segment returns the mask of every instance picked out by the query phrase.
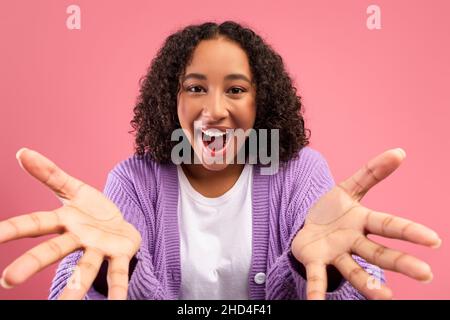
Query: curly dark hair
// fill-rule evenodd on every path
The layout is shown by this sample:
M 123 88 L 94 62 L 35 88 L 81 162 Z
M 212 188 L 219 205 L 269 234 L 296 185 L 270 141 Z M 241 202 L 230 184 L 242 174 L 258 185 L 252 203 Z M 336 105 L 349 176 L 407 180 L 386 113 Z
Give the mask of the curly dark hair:
M 171 141 L 171 135 L 174 129 L 181 128 L 177 113 L 177 94 L 180 89 L 179 78 L 185 71 L 186 66 L 190 63 L 195 47 L 203 40 L 214 39 L 220 36 L 224 37 L 235 42 L 246 52 L 256 87 L 256 117 L 253 129 L 258 133 L 258 129 L 279 129 L 279 159 L 282 163 L 294 158 L 303 147 L 309 144 L 310 129 L 305 129 L 301 99 L 286 70 L 281 57 L 253 31 L 249 28 L 232 21 L 226 21 L 220 24 L 212 22 L 207 22 L 197 25 L 190 25 L 170 35 L 154 57 L 146 75 L 139 80 L 140 91 L 134 110 L 134 117 L 130 124 L 135 129 L 129 132 L 135 133 L 135 153 L 140 158 L 147 154 L 158 163 L 169 163 L 171 159 L 171 150 L 179 141 Z M 258 156 L 256 161 L 260 163 Z

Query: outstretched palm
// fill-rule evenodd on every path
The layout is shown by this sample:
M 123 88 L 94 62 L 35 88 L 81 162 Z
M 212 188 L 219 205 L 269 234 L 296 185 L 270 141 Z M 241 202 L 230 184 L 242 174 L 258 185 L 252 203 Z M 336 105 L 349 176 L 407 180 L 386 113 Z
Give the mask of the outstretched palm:
M 432 276 L 430 268 L 426 263 L 412 256 L 393 249 L 387 248 L 367 238 L 367 234 L 375 234 L 390 238 L 400 239 L 432 247 L 438 247 L 441 241 L 436 233 L 425 226 L 397 217 L 385 213 L 377 212 L 364 207 L 359 202 L 369 189 L 392 173 L 399 166 L 405 155 L 402 150 L 394 149 L 386 152 L 373 159 L 365 166 L 348 179 L 337 185 L 314 204 L 309 211 L 304 226 L 298 233 L 292 243 L 292 251 L 297 260 L 305 266 L 307 279 L 307 299 L 324 299 L 327 286 L 327 278 L 326 265 L 334 265 L 344 277 L 359 291 L 368 298 L 375 298 L 388 299 L 392 297 L 391 290 L 384 285 L 378 286 L 367 285 L 371 282 L 371 276 L 355 262 L 350 254 L 356 254 L 371 263 L 385 269 L 402 273 L 414 279 L 425 281 L 431 280 Z
M 47 266 L 58 261 L 77 249 L 83 249 L 84 253 L 66 287 L 60 296 L 60 299 L 81 299 L 92 285 L 104 259 L 109 260 L 108 274 L 109 298 L 114 299 L 126 299 L 127 295 L 129 262 L 140 246 L 141 238 L 139 232 L 130 224 L 124 220 L 118 208 L 98 190 L 70 176 L 59 168 L 52 162 L 37 152 L 27 149 L 21 149 L 16 156 L 24 170 L 53 190 L 65 205 L 52 211 L 39 211 L 16 217 L 0 222 L 0 243 L 26 237 L 34 237 L 50 234 L 61 234 L 36 246 L 17 259 L 4 270 L 1 281 L 4 287 L 14 286 L 22 283 Z

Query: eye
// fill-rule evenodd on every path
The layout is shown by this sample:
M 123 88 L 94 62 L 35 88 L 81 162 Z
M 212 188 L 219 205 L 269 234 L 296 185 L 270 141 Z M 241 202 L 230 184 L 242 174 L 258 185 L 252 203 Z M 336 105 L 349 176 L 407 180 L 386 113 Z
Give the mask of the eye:
M 193 93 L 200 93 L 202 89 L 203 91 L 204 89 L 204 88 L 200 86 L 191 86 L 187 88 L 186 91 Z
M 247 90 L 245 90 L 239 87 L 233 87 L 229 89 L 230 92 L 235 95 L 238 94 L 243 93 Z

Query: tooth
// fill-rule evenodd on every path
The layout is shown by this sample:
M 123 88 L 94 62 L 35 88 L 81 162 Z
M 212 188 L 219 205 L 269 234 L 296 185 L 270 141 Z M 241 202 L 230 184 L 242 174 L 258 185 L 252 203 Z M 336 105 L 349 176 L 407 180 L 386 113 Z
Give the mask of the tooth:
M 206 133 L 205 134 L 211 137 L 217 137 L 222 136 L 226 134 L 226 132 L 222 132 L 218 130 L 214 129 L 208 129 L 202 132 Z

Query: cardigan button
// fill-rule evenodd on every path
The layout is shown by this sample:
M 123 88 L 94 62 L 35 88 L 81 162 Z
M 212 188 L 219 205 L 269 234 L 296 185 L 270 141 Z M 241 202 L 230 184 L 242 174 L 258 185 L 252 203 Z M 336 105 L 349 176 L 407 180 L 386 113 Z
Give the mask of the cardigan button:
M 261 272 L 259 273 L 257 273 L 254 278 L 255 283 L 260 284 L 266 283 L 265 282 L 266 278 L 266 274 Z

